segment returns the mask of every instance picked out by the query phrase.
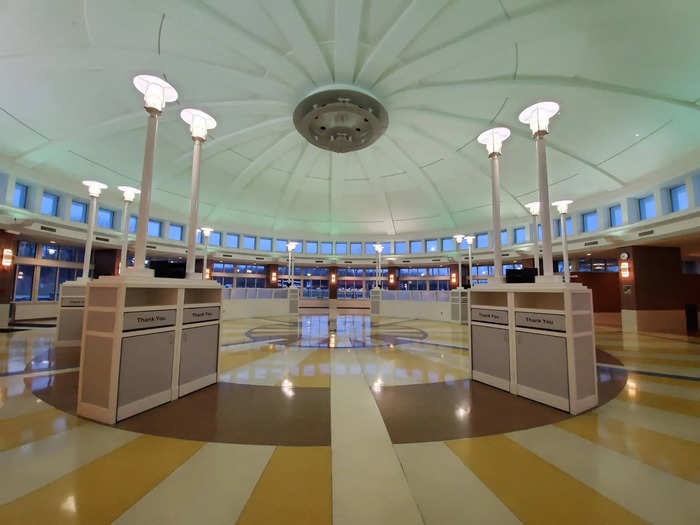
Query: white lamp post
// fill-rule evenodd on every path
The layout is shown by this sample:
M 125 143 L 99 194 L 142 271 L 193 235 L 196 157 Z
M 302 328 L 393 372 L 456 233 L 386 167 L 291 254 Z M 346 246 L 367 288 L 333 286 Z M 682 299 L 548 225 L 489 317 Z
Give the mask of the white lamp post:
M 107 185 L 103 183 L 95 181 L 86 180 L 82 181 L 83 185 L 87 186 L 90 199 L 87 234 L 84 252 L 84 257 L 82 275 L 82 280 L 88 280 L 91 255 L 97 211 L 97 199 L 100 195 L 103 189 L 107 189 Z
M 534 257 L 535 267 L 537 271 L 537 275 L 541 274 L 540 273 L 539 240 L 538 221 L 538 217 L 540 213 L 540 202 L 532 202 L 525 204 L 525 206 L 533 217 L 533 227 Z
M 502 268 L 501 245 L 500 233 L 501 229 L 500 214 L 500 175 L 499 158 L 501 154 L 502 143 L 510 136 L 510 129 L 503 127 L 496 127 L 483 132 L 477 137 L 477 141 L 481 144 L 485 145 L 491 162 L 492 180 L 492 215 L 493 229 L 494 265 L 494 282 L 502 282 Z
M 552 205 L 556 207 L 560 215 L 560 227 L 562 242 L 562 251 L 564 271 L 564 279 L 565 283 L 570 283 L 570 275 L 568 251 L 566 231 L 566 215 L 568 211 L 568 206 L 574 202 L 571 200 L 560 200 L 552 203 Z
M 476 237 L 472 235 L 466 235 L 465 239 L 468 245 L 468 252 L 469 274 L 469 280 L 468 278 L 470 289 L 472 286 L 472 245 Z
M 559 112 L 559 104 L 549 101 L 536 103 L 522 111 L 518 117 L 521 122 L 529 125 L 536 142 L 538 165 L 538 177 L 539 203 L 550 203 L 549 197 L 545 143 L 544 138 L 548 133 L 549 120 Z M 551 223 L 549 205 L 541 206 L 542 241 L 543 261 L 543 275 L 541 279 L 538 275 L 537 280 L 554 281 L 553 269 Z
M 375 288 L 381 288 L 381 256 L 383 249 L 383 245 L 379 243 L 375 243 L 373 246 L 377 255 L 376 266 L 376 271 Z
M 144 107 L 148 114 L 145 149 L 141 185 L 141 191 L 135 248 L 134 267 L 129 271 L 146 276 L 152 276 L 153 272 L 145 268 L 146 241 L 149 217 L 155 146 L 158 118 L 168 102 L 174 102 L 178 97 L 177 91 L 166 81 L 158 77 L 150 75 L 139 75 L 133 78 L 133 84 L 138 91 L 144 94 Z
M 462 282 L 461 257 L 458 256 L 458 288 L 462 290 Z M 465 237 L 466 236 L 461 234 L 457 234 L 453 236 L 457 244 L 457 252 L 460 246 Z
M 129 217 L 128 210 L 130 205 L 134 200 L 136 195 L 140 193 L 140 190 L 129 186 L 119 186 L 118 188 L 123 194 L 122 226 L 122 243 L 120 260 L 119 273 L 121 276 L 126 272 L 127 264 L 128 238 L 128 229 Z
M 205 280 L 206 276 L 207 265 L 208 253 L 209 241 L 213 228 L 209 227 L 202 227 L 201 231 L 204 238 L 204 253 L 202 271 L 201 279 Z
M 217 124 L 214 118 L 198 109 L 186 108 L 181 111 L 180 118 L 190 126 L 190 131 L 194 145 L 193 152 L 191 186 L 190 209 L 187 242 L 186 274 L 188 278 L 196 278 L 195 266 L 196 252 L 196 226 L 198 218 L 199 183 L 199 171 L 201 151 L 201 145 L 206 140 L 208 130 L 215 128 Z
M 288 287 L 293 287 L 293 277 L 294 273 L 292 253 L 297 247 L 298 243 L 294 241 L 289 241 L 286 246 L 288 253 L 288 269 L 289 279 Z

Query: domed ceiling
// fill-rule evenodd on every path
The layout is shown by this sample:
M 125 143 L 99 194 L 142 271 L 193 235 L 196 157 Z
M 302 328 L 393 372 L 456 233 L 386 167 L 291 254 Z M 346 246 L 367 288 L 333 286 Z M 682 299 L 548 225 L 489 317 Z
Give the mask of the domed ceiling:
M 34 172 L 49 187 L 68 188 L 83 178 L 99 179 L 114 187 L 140 181 L 146 116 L 130 78 L 139 72 L 163 76 L 177 88 L 181 99 L 165 108 L 159 127 L 152 214 L 185 220 L 189 196 L 192 142 L 178 112 L 188 106 L 209 112 L 219 121 L 203 148 L 200 218 L 232 231 L 326 236 L 387 235 L 460 230 L 490 221 L 490 181 L 487 151 L 474 140 L 482 130 L 495 125 L 510 127 L 513 133 L 502 149 L 503 219 L 526 216 L 522 203 L 536 199 L 535 150 L 527 127 L 517 121 L 519 110 L 539 100 L 557 100 L 563 108 L 550 127 L 548 156 L 552 198 L 581 199 L 619 188 L 642 177 L 681 175 L 664 171 L 674 159 L 690 155 L 700 161 L 700 46 L 698 36 L 700 1 L 604 0 L 593 1 L 519 0 L 191 0 L 71 1 L 37 0 L 4 3 L 0 32 L 2 74 L 0 84 L 0 155 Z M 388 111 L 388 129 L 371 147 L 338 154 L 313 146 L 296 130 L 291 116 L 296 106 L 312 90 L 334 83 L 354 85 L 374 95 Z

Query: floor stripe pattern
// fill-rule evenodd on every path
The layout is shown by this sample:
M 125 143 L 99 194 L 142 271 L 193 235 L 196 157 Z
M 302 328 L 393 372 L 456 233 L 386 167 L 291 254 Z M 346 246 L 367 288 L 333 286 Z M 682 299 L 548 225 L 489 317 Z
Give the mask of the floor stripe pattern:
M 244 319 L 223 323 L 222 381 L 281 388 L 285 379 L 293 381 L 295 390 L 330 389 L 331 446 L 285 446 L 212 443 L 154 436 L 100 425 L 60 412 L 31 393 L 32 378 L 66 373 L 49 361 L 44 370 L 33 367 L 53 350 L 52 328 L 0 334 L 0 411 L 0 523 L 98 523 L 383 524 L 533 523 L 542 524 L 635 523 L 700 524 L 700 383 L 697 379 L 700 347 L 695 340 L 649 334 L 626 334 L 612 327 L 597 327 L 600 348 L 617 357 L 630 372 L 624 389 L 613 401 L 577 417 L 517 432 L 446 441 L 392 444 L 374 395 L 384 386 L 440 383 L 450 376 L 459 381 L 468 357 L 467 332 L 447 323 L 391 319 L 371 320 L 389 339 L 374 338 L 368 315 L 345 318 L 335 341 L 362 341 L 365 347 L 314 348 L 298 344 L 301 339 L 333 341 L 322 322 L 292 323 L 287 319 Z M 252 342 L 247 333 L 278 338 L 273 342 Z

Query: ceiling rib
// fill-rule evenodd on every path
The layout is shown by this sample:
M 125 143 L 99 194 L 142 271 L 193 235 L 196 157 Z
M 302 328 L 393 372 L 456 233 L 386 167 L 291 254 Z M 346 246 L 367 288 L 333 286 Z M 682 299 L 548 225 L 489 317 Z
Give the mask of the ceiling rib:
M 245 49 L 247 58 L 256 62 L 280 78 L 285 79 L 289 85 L 302 85 L 310 80 L 309 75 L 293 62 L 281 51 L 267 44 L 257 37 L 239 26 L 230 19 L 226 13 L 212 7 L 199 0 L 186 0 L 200 13 L 208 18 L 204 26 L 216 31 L 217 25 L 223 34 L 232 39 L 232 49 Z
M 304 178 L 309 172 L 320 155 L 321 150 L 313 146 L 307 142 L 304 142 L 302 151 L 292 172 L 282 190 L 280 199 L 277 206 L 273 226 L 275 232 L 281 219 L 288 217 L 290 208 L 295 201 L 298 194 L 303 185 Z
M 398 68 L 382 79 L 377 85 L 377 91 L 392 93 L 420 80 L 446 70 L 462 61 L 469 50 L 474 47 L 474 43 L 468 41 L 473 37 L 496 28 L 507 29 L 510 35 L 518 31 L 514 24 L 521 22 L 531 15 L 561 6 L 573 0 L 545 0 L 545 1 L 516 10 L 511 13 L 509 19 L 501 15 L 496 16 L 476 27 L 472 28 L 448 42 L 441 43 L 437 49 L 430 51 Z M 510 40 L 508 35 L 503 35 L 506 39 Z
M 450 0 L 433 0 L 429 1 L 419 0 L 413 0 L 396 21 L 385 33 L 366 60 L 357 76 L 357 84 L 366 87 L 372 87 L 381 76 L 396 60 L 401 52 L 415 37 L 436 15 Z
M 491 174 L 484 171 L 482 167 L 466 154 L 454 151 L 450 146 L 441 140 L 429 134 L 413 125 L 401 124 L 397 124 L 406 129 L 421 137 L 424 140 L 429 142 L 436 147 L 447 157 L 457 160 L 460 164 L 467 160 L 475 169 L 477 175 L 491 182 Z M 527 209 L 515 196 L 515 195 L 502 185 L 501 186 L 502 192 L 512 199 L 520 209 L 526 213 L 529 213 Z
M 268 14 L 275 22 L 278 28 L 293 48 L 295 57 L 306 69 L 309 75 L 317 85 L 330 84 L 332 80 L 332 75 L 322 51 L 298 8 L 292 0 L 262 0 L 263 5 Z
M 448 119 L 478 123 L 485 127 L 492 126 L 500 126 L 509 127 L 513 136 L 517 136 L 524 139 L 532 140 L 532 135 L 526 130 L 519 128 L 512 128 L 508 124 L 491 120 L 447 113 L 437 110 L 420 107 L 394 108 L 394 114 L 399 115 L 406 112 L 425 112 Z M 550 139 L 547 142 L 547 148 L 554 150 L 575 160 L 587 166 L 603 175 L 620 187 L 624 186 L 624 182 L 616 176 L 593 163 L 559 146 Z
M 400 146 L 395 139 L 387 134 L 385 134 L 386 140 L 381 140 L 382 146 L 387 146 L 391 155 L 413 181 L 417 187 L 425 189 L 428 197 L 433 200 L 438 210 L 441 217 L 451 224 L 452 227 L 456 227 L 456 222 L 446 202 L 431 179 L 409 155 L 407 151 Z
M 415 93 L 418 98 L 425 99 L 425 93 L 434 90 L 449 88 L 456 88 L 479 87 L 494 85 L 512 86 L 519 85 L 555 86 L 588 89 L 632 96 L 666 103 L 681 107 L 685 109 L 700 110 L 700 106 L 694 101 L 681 99 L 637 88 L 599 81 L 577 76 L 535 75 L 520 75 L 515 78 L 509 75 L 502 75 L 491 77 L 451 82 L 424 82 L 418 87 L 411 87 L 398 90 L 391 94 L 396 95 L 400 94 L 405 96 Z
M 303 140 L 295 130 L 285 134 L 260 155 L 234 178 L 229 188 L 222 192 L 223 197 L 210 212 L 207 218 L 210 219 L 216 210 L 226 203 L 235 200 L 239 197 L 238 193 L 244 189 L 251 182 L 267 167 L 279 157 L 297 145 Z
M 372 170 L 367 168 L 372 164 L 367 157 L 372 153 L 368 149 L 364 149 L 358 151 L 356 156 L 358 163 L 365 174 L 371 187 L 376 195 L 381 195 L 383 200 L 384 206 L 381 210 L 386 228 L 386 233 L 391 235 L 397 233 L 393 215 L 385 186 Z
M 339 83 L 353 84 L 359 44 L 359 35 L 363 10 L 363 0 L 345 1 L 335 1 L 334 40 L 334 82 Z
M 286 116 L 266 120 L 221 136 L 212 141 L 203 148 L 203 157 L 210 157 L 224 150 L 229 148 L 234 144 L 236 139 L 240 138 L 245 135 L 255 132 L 265 131 L 269 128 L 289 128 L 292 124 L 291 116 Z M 174 165 L 185 164 L 191 161 L 191 154 L 189 151 L 175 159 Z

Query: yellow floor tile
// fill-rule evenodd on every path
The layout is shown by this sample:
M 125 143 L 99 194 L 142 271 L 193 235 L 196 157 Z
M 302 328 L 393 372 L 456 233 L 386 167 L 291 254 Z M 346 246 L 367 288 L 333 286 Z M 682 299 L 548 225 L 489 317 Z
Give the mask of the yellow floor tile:
M 692 482 L 700 483 L 700 444 L 628 424 L 616 419 L 598 417 L 595 413 L 589 413 L 555 424 L 560 427 L 583 438 L 639 460 L 651 466 Z
M 691 416 L 700 417 L 700 402 L 689 399 L 673 396 L 669 396 L 626 387 L 620 393 L 616 399 L 668 411 Z
M 53 408 L 49 408 L 5 419 L 0 419 L 0 451 L 6 450 L 50 436 L 84 423 L 83 420 Z
M 331 447 L 277 447 L 266 467 L 238 521 L 238 525 L 331 524 Z
M 498 435 L 450 441 L 446 444 L 523 523 L 582 525 L 611 523 L 616 525 L 644 523 L 643 520 L 581 482 L 547 462 L 505 436 Z
M 0 508 L 0 524 L 49 523 L 54 524 L 71 523 L 101 524 L 113 521 L 196 452 L 204 443 L 144 435 L 76 470 Z

